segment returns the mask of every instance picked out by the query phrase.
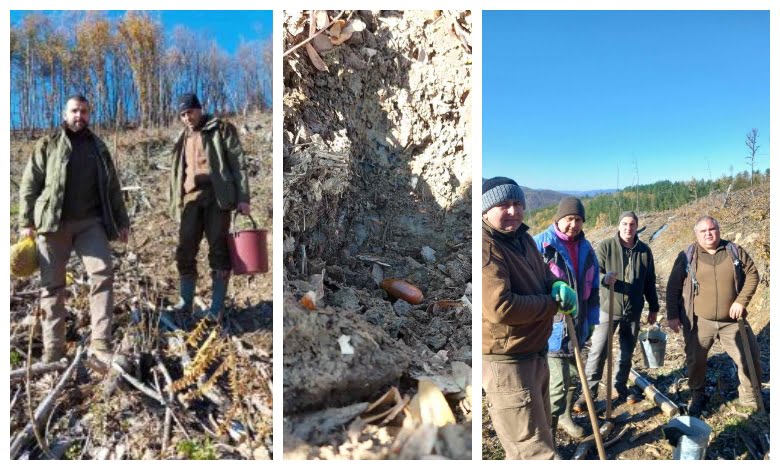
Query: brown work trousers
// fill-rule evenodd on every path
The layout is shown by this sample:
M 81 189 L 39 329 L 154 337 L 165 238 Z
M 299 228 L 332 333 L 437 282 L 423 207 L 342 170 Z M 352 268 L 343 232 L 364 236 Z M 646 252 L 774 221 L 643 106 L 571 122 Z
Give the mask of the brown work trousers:
M 744 348 L 742 339 L 737 321 L 724 322 L 707 320 L 696 316 L 692 329 L 685 327 L 684 334 L 687 364 L 689 379 L 689 388 L 694 393 L 704 391 L 708 352 L 714 343 L 715 339 L 718 338 L 726 352 L 736 364 L 739 378 L 739 396 L 752 399 L 753 395 L 748 366 L 748 355 Z M 751 352 L 759 382 L 761 381 L 760 349 L 755 336 L 749 324 L 744 321 Z
M 491 420 L 508 459 L 532 460 L 550 460 L 554 458 L 554 446 L 549 392 L 550 372 L 546 356 L 541 354 L 514 362 L 495 362 L 483 360 L 483 386 L 486 396 L 488 409 Z
M 176 250 L 176 261 L 178 271 L 181 277 L 197 277 L 197 256 L 204 233 L 209 246 L 208 258 L 211 271 L 223 272 L 232 270 L 227 243 L 227 239 L 230 227 L 230 211 L 222 210 L 218 205 L 212 190 L 209 186 L 196 192 L 185 195 L 179 230 L 178 244 Z
M 89 277 L 90 283 L 91 345 L 94 349 L 106 350 L 111 348 L 111 330 L 113 315 L 113 270 L 110 245 L 104 228 L 99 218 L 90 218 L 76 221 L 62 221 L 57 232 L 40 234 L 37 239 L 38 257 L 41 274 L 41 306 L 45 316 L 42 323 L 44 354 L 44 359 L 57 359 L 65 352 L 66 312 L 64 301 L 66 282 L 66 267 L 73 250 L 79 256 Z

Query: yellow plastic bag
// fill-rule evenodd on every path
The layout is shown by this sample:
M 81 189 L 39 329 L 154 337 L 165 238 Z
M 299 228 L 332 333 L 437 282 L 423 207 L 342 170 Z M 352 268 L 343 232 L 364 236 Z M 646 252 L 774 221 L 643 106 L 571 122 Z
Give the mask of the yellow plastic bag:
M 39 267 L 38 263 L 36 243 L 34 238 L 30 237 L 25 237 L 11 247 L 10 258 L 11 275 L 17 278 L 25 278 L 30 276 L 36 272 Z

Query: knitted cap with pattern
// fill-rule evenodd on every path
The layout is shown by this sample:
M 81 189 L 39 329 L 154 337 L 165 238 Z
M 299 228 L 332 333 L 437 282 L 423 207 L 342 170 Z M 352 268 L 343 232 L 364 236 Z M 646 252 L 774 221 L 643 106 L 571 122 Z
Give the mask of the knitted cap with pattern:
M 519 201 L 526 209 L 526 203 L 524 194 L 521 188 L 514 180 L 504 177 L 495 177 L 483 181 L 482 188 L 482 212 L 483 214 L 493 207 L 509 200 L 514 200 Z

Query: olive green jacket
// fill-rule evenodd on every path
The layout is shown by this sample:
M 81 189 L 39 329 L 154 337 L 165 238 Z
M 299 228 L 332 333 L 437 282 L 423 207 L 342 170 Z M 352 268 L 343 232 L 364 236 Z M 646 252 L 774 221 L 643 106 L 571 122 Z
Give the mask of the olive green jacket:
M 20 197 L 19 218 L 19 227 L 34 227 L 37 232 L 42 233 L 56 232 L 60 226 L 69 157 L 72 151 L 71 143 L 63 127 L 55 132 L 39 139 L 23 173 L 19 193 Z M 109 240 L 117 239 L 120 229 L 129 228 L 129 220 L 122 197 L 121 190 L 111 155 L 105 143 L 88 129 L 86 131 L 92 139 L 98 158 L 98 184 L 101 207 L 101 219 Z
M 210 168 L 210 177 L 216 199 L 219 207 L 224 210 L 235 210 L 240 202 L 248 203 L 250 198 L 248 176 L 244 169 L 245 163 L 244 155 L 235 126 L 219 118 L 204 115 L 205 123 L 200 130 L 205 153 L 208 157 Z M 179 220 L 183 205 L 184 159 L 183 151 L 186 134 L 183 130 L 178 137 L 171 153 L 171 166 L 170 181 L 168 193 L 169 199 L 169 210 L 172 218 Z

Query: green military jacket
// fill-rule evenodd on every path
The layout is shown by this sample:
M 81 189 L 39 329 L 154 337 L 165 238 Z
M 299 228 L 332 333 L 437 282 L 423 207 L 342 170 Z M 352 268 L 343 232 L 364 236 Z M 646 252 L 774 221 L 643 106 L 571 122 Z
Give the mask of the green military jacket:
M 248 180 L 248 176 L 244 170 L 245 165 L 243 152 L 235 126 L 221 119 L 206 115 L 204 117 L 205 123 L 200 130 L 205 152 L 208 157 L 210 168 L 210 177 L 216 199 L 219 207 L 224 210 L 235 210 L 239 202 L 249 202 L 250 197 Z M 171 153 L 171 169 L 169 189 L 168 193 L 170 216 L 179 221 L 183 203 L 184 162 L 183 153 L 186 131 L 182 131 L 178 137 Z
M 69 157 L 72 151 L 71 143 L 63 127 L 55 132 L 40 139 L 36 144 L 32 155 L 25 168 L 20 185 L 19 227 L 34 227 L 37 232 L 42 233 L 56 232 L 59 228 L 65 193 L 65 187 Z M 129 228 L 129 220 L 122 197 L 120 186 L 111 155 L 105 143 L 88 129 L 86 131 L 92 139 L 99 159 L 98 166 L 98 185 L 101 204 L 101 219 L 109 240 L 117 239 L 120 229 Z

